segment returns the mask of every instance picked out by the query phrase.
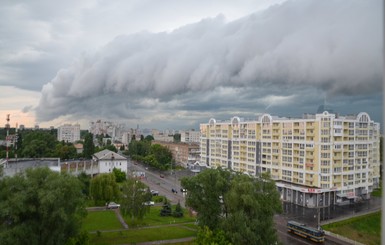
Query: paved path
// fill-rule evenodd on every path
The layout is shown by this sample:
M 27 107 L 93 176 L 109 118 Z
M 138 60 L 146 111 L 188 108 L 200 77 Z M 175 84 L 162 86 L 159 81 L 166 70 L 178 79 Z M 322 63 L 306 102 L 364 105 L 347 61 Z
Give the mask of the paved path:
M 126 224 L 120 212 L 120 209 L 116 209 L 114 210 L 117 217 L 122 226 L 126 229 L 128 229 L 128 225 Z
M 152 241 L 150 242 L 136 243 L 138 245 L 150 245 L 165 244 L 169 244 L 185 242 L 193 241 L 196 237 L 187 237 L 185 238 L 176 239 L 166 240 Z M 124 245 L 132 245 L 130 244 L 121 244 Z

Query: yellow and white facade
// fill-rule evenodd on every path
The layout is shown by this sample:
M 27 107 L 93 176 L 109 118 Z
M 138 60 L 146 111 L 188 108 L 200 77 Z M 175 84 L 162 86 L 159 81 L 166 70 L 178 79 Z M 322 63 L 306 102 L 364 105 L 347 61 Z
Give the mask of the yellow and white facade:
M 348 203 L 369 198 L 373 188 L 379 188 L 380 168 L 380 124 L 372 121 L 367 113 L 360 113 L 354 116 L 342 116 L 325 111 L 319 114 L 306 114 L 301 118 L 279 118 L 266 114 L 259 116 L 254 120 L 250 121 L 235 117 L 228 121 L 218 122 L 213 118 L 207 123 L 200 125 L 201 137 L 201 163 L 211 167 L 222 167 L 256 176 L 267 171 L 275 181 L 281 194 L 281 198 L 286 201 L 309 207 L 317 207 Z

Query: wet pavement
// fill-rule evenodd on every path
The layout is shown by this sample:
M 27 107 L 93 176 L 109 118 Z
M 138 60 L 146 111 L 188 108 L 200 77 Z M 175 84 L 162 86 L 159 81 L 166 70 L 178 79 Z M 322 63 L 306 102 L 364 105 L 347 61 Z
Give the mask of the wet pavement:
M 317 209 L 318 208 L 307 208 L 303 207 L 290 203 L 283 203 L 283 212 L 284 213 L 280 214 L 288 220 L 295 220 L 303 223 L 309 226 L 316 227 L 318 226 L 318 221 L 319 219 L 320 225 L 328 223 L 333 222 L 340 219 L 352 217 L 357 215 L 375 211 L 381 210 L 382 200 L 378 197 L 373 197 L 369 200 L 365 200 L 359 203 L 357 203 L 341 206 L 334 205 Z

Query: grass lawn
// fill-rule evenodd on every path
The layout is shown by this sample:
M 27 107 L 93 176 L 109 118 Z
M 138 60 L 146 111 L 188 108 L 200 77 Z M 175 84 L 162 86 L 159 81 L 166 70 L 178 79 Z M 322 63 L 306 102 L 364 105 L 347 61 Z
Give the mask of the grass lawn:
M 139 223 L 140 226 L 147 226 L 162 225 L 178 223 L 195 222 L 196 218 L 194 217 L 190 217 L 187 212 L 188 211 L 184 210 L 184 216 L 180 218 L 171 217 L 171 216 L 164 217 L 160 216 L 160 210 L 163 208 L 160 206 L 153 206 L 150 208 L 150 212 L 146 214 L 142 222 Z M 131 222 L 131 217 L 124 217 L 125 221 L 129 226 Z M 174 210 L 176 206 L 172 206 L 172 210 Z
M 83 223 L 83 229 L 87 231 L 106 230 L 122 229 L 123 228 L 116 216 L 115 212 L 111 210 L 106 210 L 102 211 L 88 211 L 88 214 Z
M 370 245 L 380 244 L 381 240 L 381 212 L 374 213 L 362 216 L 356 217 L 346 220 L 322 226 L 323 229 L 349 238 L 358 242 Z
M 149 241 L 165 240 L 196 236 L 196 232 L 182 227 L 174 226 L 169 227 L 165 226 L 163 227 L 153 228 L 131 229 L 123 231 L 117 232 L 102 232 L 99 237 L 97 234 L 90 234 L 90 243 L 97 245 L 122 244 L 132 244 Z M 190 244 L 188 243 L 180 243 L 183 244 Z

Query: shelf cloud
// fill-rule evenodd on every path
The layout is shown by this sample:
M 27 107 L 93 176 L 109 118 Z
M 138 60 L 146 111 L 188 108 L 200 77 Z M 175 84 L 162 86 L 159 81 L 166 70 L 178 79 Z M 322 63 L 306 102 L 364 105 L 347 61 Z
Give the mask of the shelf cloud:
M 106 45 L 95 51 L 82 54 L 68 67 L 61 69 L 51 81 L 42 87 L 40 102 L 36 109 L 37 118 L 41 121 L 52 120 L 63 115 L 130 119 L 150 117 L 171 118 L 186 114 L 194 115 L 198 118 L 206 118 L 210 113 L 219 112 L 242 113 L 248 111 L 261 111 L 277 107 L 298 105 L 306 108 L 307 104 L 322 101 L 326 98 L 340 97 L 347 98 L 372 96 L 376 100 L 381 99 L 382 85 L 382 28 L 381 1 L 333 1 L 299 0 L 286 2 L 232 21 L 227 21 L 224 15 L 204 19 L 168 32 L 139 32 L 134 34 L 118 36 Z

